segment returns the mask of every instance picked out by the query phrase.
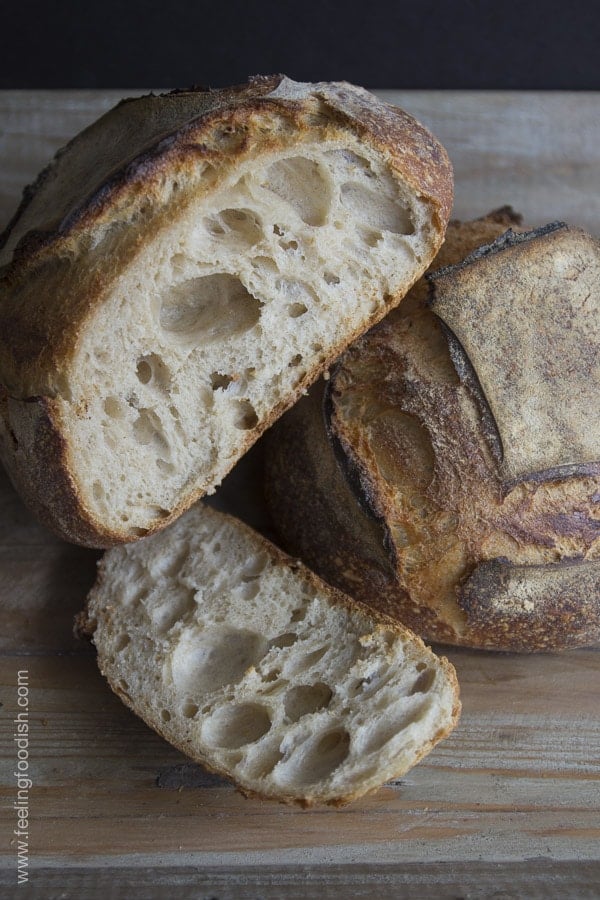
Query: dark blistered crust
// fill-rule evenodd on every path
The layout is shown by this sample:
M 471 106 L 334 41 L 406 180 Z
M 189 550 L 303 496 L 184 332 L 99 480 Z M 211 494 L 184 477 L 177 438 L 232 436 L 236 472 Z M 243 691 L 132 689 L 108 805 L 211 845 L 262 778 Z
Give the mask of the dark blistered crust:
M 555 221 L 528 232 L 515 232 L 510 229 L 493 241 L 477 248 L 458 263 L 434 269 L 425 276 L 429 282 L 435 286 L 435 282 L 446 276 L 451 276 L 479 260 L 492 256 L 509 248 L 523 244 L 568 227 L 565 222 Z M 431 298 L 429 305 L 435 310 L 437 305 L 435 294 Z M 503 207 L 499 212 L 512 209 L 509 207 Z M 494 221 L 503 221 L 503 219 L 494 219 Z
M 441 318 L 440 323 L 448 345 L 449 354 L 461 382 L 466 386 L 477 405 L 481 421 L 481 426 L 492 455 L 499 465 L 502 460 L 503 452 L 501 438 L 496 424 L 474 368 L 459 341 L 451 330 Z
M 504 559 L 493 559 L 479 564 L 460 588 L 458 594 L 458 602 L 467 614 L 471 633 L 481 647 L 494 647 L 500 645 L 509 650 L 560 650 L 600 643 L 600 561 L 566 560 L 558 564 L 535 565 L 515 565 Z
M 177 131 L 161 135 L 151 146 L 123 155 L 120 161 L 114 164 L 112 173 L 100 181 L 97 187 L 74 203 L 69 213 L 58 220 L 51 229 L 29 231 L 17 244 L 15 254 L 20 264 L 57 240 L 65 237 L 87 219 L 96 217 L 116 194 L 139 176 L 151 176 L 161 157 L 166 155 L 178 140 L 183 138 L 196 118 L 207 114 L 217 106 L 228 102 L 232 105 L 238 101 L 257 99 L 276 88 L 285 76 L 280 75 L 250 77 L 248 83 L 218 90 L 195 87 L 187 89 L 176 89 L 165 94 L 158 95 L 157 99 L 186 95 L 198 95 L 203 98 L 207 98 L 206 109 L 199 108 L 195 117 L 191 112 L 189 121 Z M 7 243 L 16 225 L 29 206 L 32 200 L 51 178 L 59 161 L 67 152 L 76 151 L 84 138 L 99 128 L 113 113 L 157 97 L 151 93 L 137 98 L 124 98 L 111 110 L 77 135 L 56 153 L 54 158 L 39 174 L 33 183 L 25 187 L 21 202 L 15 214 L 0 237 L 0 250 Z
M 283 421 L 276 424 L 267 437 L 265 492 L 267 503 L 286 538 L 287 550 L 300 556 L 326 580 L 348 591 L 348 585 L 359 585 L 368 572 L 369 592 L 382 596 L 394 581 L 394 569 L 384 548 L 384 533 L 379 519 L 365 512 L 364 506 L 357 506 L 355 494 L 331 449 L 322 414 L 323 383 L 319 383 L 289 411 Z
M 56 401 L 49 398 L 37 397 L 16 401 L 3 392 L 3 398 L 0 410 L 0 457 L 14 485 L 26 503 L 38 518 L 60 536 L 76 533 L 82 545 L 97 546 L 93 541 L 96 531 L 93 522 L 79 502 L 76 486 L 69 474 L 70 466 L 67 443 L 61 434 L 60 417 Z
M 385 519 L 372 486 L 369 472 L 352 451 L 352 446 L 343 440 L 342 424 L 337 421 L 336 414 L 335 399 L 333 395 L 333 387 L 340 366 L 334 365 L 330 371 L 330 377 L 324 384 L 322 404 L 324 428 L 338 465 L 342 471 L 345 480 L 353 492 L 363 512 L 375 520 L 386 533 Z

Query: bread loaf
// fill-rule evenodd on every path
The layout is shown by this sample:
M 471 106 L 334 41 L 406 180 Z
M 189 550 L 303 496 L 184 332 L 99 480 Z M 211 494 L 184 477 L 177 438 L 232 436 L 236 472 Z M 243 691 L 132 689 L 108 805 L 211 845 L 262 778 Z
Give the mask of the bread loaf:
M 346 803 L 405 772 L 455 726 L 460 707 L 454 669 L 407 630 L 345 597 L 238 521 L 199 503 L 161 534 L 107 552 L 78 628 L 94 638 L 99 665 L 115 692 L 153 728 L 195 760 L 234 780 L 242 792 L 302 805 Z
M 490 649 L 523 651 L 560 649 L 600 643 L 600 347 L 599 306 L 600 256 L 597 241 L 577 229 L 554 225 L 522 236 L 511 210 L 501 210 L 481 221 L 451 224 L 435 265 L 445 267 L 430 276 L 435 291 L 430 305 L 425 278 L 411 292 L 401 306 L 345 353 L 324 390 L 314 391 L 279 423 L 269 444 L 267 487 L 271 512 L 287 547 L 331 583 L 400 620 L 429 640 Z
M 443 147 L 409 115 L 348 84 L 301 84 L 276 76 L 253 79 L 243 87 L 212 91 L 191 90 L 124 101 L 69 143 L 26 192 L 21 207 L 2 239 L 0 282 L 0 454 L 15 484 L 41 518 L 66 539 L 97 547 L 130 541 L 165 526 L 201 495 L 211 491 L 265 428 L 292 403 L 345 346 L 396 304 L 433 258 L 442 240 L 452 200 L 452 172 Z

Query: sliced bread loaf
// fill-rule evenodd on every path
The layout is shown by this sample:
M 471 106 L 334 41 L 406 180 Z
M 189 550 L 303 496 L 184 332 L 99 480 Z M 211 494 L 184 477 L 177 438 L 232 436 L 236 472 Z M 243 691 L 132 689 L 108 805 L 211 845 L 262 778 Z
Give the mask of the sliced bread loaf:
M 456 725 L 460 708 L 455 670 L 406 629 L 342 595 L 242 523 L 199 503 L 162 533 L 107 552 L 78 628 L 94 638 L 100 667 L 115 692 L 154 729 L 192 758 L 234 780 L 242 792 L 309 806 L 318 803 L 339 805 L 354 799 L 408 770 Z
M 167 524 L 204 493 L 210 492 L 265 429 L 349 343 L 396 304 L 434 257 L 442 241 L 452 199 L 452 171 L 443 147 L 409 115 L 348 84 L 299 84 L 277 75 L 228 90 L 179 92 L 124 101 L 72 141 L 28 189 L 20 209 L 0 242 L 0 453 L 16 486 L 42 519 L 68 540 L 98 547 L 133 540 Z

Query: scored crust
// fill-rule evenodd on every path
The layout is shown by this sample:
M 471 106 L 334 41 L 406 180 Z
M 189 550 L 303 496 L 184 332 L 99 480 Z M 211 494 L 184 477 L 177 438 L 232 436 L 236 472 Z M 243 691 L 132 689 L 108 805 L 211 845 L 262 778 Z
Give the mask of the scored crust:
M 600 382 L 600 345 L 598 334 L 600 263 L 600 243 L 582 230 L 556 223 L 522 234 L 509 231 L 494 242 L 481 248 L 459 264 L 428 275 L 432 288 L 431 308 L 447 327 L 450 353 L 462 381 L 470 380 L 475 372 L 477 384 L 469 384 L 472 392 L 480 388 L 482 413 L 490 420 L 489 444 L 496 456 L 506 491 L 522 480 L 550 480 L 571 475 L 597 474 L 599 457 L 600 413 L 597 401 Z
M 283 418 L 270 442 L 266 485 L 271 513 L 289 548 L 333 584 L 366 601 L 370 592 L 376 605 L 430 640 L 490 649 L 528 651 L 560 649 L 597 643 L 600 639 L 600 523 L 597 500 L 600 495 L 600 475 L 588 465 L 584 474 L 523 481 L 508 489 L 500 471 L 476 384 L 454 367 L 444 326 L 428 308 L 428 288 L 424 278 L 405 299 L 403 306 L 348 350 L 325 387 L 325 403 L 316 391 Z M 517 222 L 502 210 L 482 221 L 451 224 L 436 264 L 456 265 L 481 244 L 489 244 Z
M 255 426 L 240 434 L 237 459 L 347 345 L 397 303 L 439 248 L 452 203 L 452 175 L 447 155 L 437 141 L 405 112 L 381 102 L 363 90 L 347 84 L 297 84 L 282 76 L 252 79 L 247 86 L 217 91 L 188 91 L 124 101 L 72 141 L 26 191 L 20 208 L 3 237 L 0 318 L 0 379 L 4 393 L 0 423 L 0 453 L 15 484 L 44 522 L 69 540 L 96 546 L 109 546 L 162 528 L 205 492 L 215 489 L 214 477 L 186 490 L 155 517 L 119 526 L 98 512 L 88 486 L 83 490 L 79 451 L 71 435 L 71 418 L 88 416 L 86 396 L 72 400 L 71 382 L 80 345 L 93 328 L 118 273 L 133 268 L 148 242 L 167 228 L 204 190 L 211 190 L 244 162 L 293 147 L 317 136 L 324 141 L 345 133 L 382 157 L 389 169 L 429 212 L 427 252 L 394 294 L 379 299 L 373 311 L 340 328 L 340 336 L 300 374 L 295 384 Z M 235 461 L 234 457 L 219 474 L 220 479 Z M 34 457 L 43 448 L 44 459 Z

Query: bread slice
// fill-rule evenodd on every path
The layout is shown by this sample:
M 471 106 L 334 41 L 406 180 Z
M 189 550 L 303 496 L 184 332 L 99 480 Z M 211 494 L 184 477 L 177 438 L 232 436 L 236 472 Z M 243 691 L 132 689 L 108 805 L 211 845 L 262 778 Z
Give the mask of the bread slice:
M 267 490 L 271 513 L 286 546 L 332 584 L 400 620 L 428 640 L 488 649 L 520 651 L 555 650 L 600 643 L 600 466 L 592 454 L 600 439 L 593 399 L 600 389 L 597 290 L 598 244 L 575 229 L 553 228 L 520 239 L 499 237 L 509 227 L 519 230 L 510 211 L 504 209 L 473 223 L 452 223 L 435 265 L 454 266 L 431 276 L 438 288 L 434 306 L 447 321 L 444 325 L 431 309 L 425 278 L 415 286 L 400 308 L 350 348 L 337 365 L 325 390 L 304 399 L 280 421 L 268 445 Z M 519 481 L 513 460 L 520 460 Z
M 310 806 L 319 803 L 338 805 L 353 800 L 410 768 L 456 725 L 460 709 L 455 671 L 406 629 L 374 613 L 321 582 L 316 576 L 242 523 L 199 503 L 166 530 L 139 542 L 110 550 L 101 562 L 99 576 L 78 627 L 94 637 L 100 667 L 115 692 L 151 726 L 182 751 L 209 768 L 231 778 L 244 793 Z
M 212 492 L 236 461 L 276 417 L 291 404 L 346 345 L 395 305 L 434 257 L 442 241 L 452 201 L 452 171 L 444 149 L 422 126 L 402 111 L 349 84 L 301 84 L 276 76 L 253 79 L 243 87 L 214 91 L 187 91 L 124 101 L 72 141 L 27 191 L 20 209 L 2 240 L 0 291 L 0 452 L 14 483 L 43 520 L 68 540 L 99 547 L 132 540 L 166 525 L 205 492 Z

